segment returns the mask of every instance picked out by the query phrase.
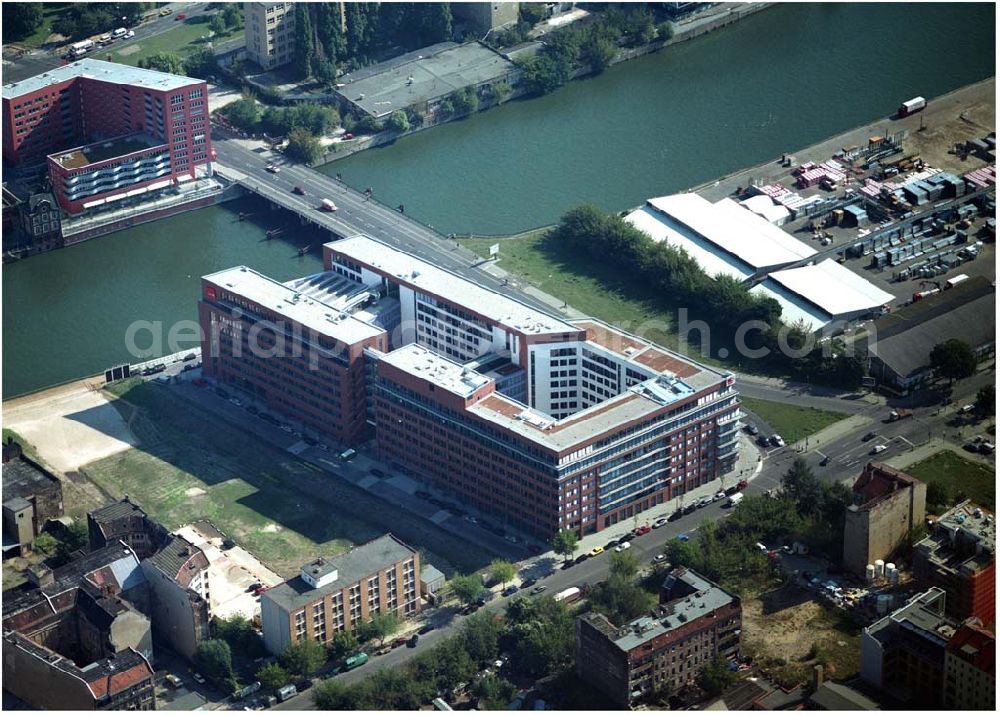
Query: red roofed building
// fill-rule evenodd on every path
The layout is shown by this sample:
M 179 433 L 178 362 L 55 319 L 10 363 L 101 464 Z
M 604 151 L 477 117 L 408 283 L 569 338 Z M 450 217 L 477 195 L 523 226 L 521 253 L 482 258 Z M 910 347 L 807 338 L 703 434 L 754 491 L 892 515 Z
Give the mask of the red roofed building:
M 4 633 L 4 688 L 15 696 L 37 708 L 52 710 L 154 710 L 156 706 L 152 668 L 146 658 L 130 647 L 107 658 L 79 667 L 71 660 L 14 631 Z
M 887 560 L 904 543 L 911 530 L 922 523 L 925 515 L 926 485 L 907 474 L 881 463 L 868 463 L 853 485 L 853 498 L 845 516 L 843 561 L 846 569 L 856 574 L 864 574 L 866 566 L 880 559 Z
M 964 624 L 947 643 L 945 657 L 943 707 L 950 710 L 995 710 L 995 635 L 973 621 Z

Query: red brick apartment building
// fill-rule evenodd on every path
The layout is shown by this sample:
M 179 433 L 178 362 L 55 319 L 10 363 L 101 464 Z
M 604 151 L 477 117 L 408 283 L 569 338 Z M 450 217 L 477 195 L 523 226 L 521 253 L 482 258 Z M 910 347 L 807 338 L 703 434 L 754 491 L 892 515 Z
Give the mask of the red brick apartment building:
M 508 523 L 546 538 L 562 527 L 590 534 L 728 473 L 735 463 L 739 405 L 732 375 L 697 363 L 626 332 L 592 319 L 565 321 L 365 236 L 356 236 L 324 246 L 325 272 L 281 285 L 240 267 L 204 278 L 200 309 L 206 374 L 242 387 L 275 408 L 342 442 L 352 444 L 374 430 L 381 456 Z M 270 348 L 280 337 L 287 344 L 303 344 L 299 357 L 266 358 L 246 349 L 251 339 Z M 295 337 L 302 327 L 313 331 L 315 338 Z
M 995 624 L 996 600 L 996 587 L 995 552 L 996 544 L 995 515 L 968 501 L 957 505 L 940 517 L 934 525 L 930 535 L 915 545 L 913 557 L 913 572 L 919 588 L 939 587 L 946 592 L 946 613 L 959 621 L 974 616 L 985 625 Z
M 732 658 L 739 652 L 742 613 L 740 599 L 697 573 L 678 567 L 667 576 L 661 592 L 660 605 L 654 612 L 617 628 L 602 614 L 588 613 L 578 618 L 576 630 L 577 673 L 581 679 L 591 684 L 619 706 L 628 708 L 654 692 L 673 692 L 695 681 L 701 672 L 715 657 Z
M 207 84 L 200 80 L 86 58 L 3 87 L 3 160 L 18 167 L 47 163 L 54 194 L 62 209 L 73 214 L 125 198 L 173 186 L 196 177 L 198 166 L 209 171 L 213 155 L 211 147 Z

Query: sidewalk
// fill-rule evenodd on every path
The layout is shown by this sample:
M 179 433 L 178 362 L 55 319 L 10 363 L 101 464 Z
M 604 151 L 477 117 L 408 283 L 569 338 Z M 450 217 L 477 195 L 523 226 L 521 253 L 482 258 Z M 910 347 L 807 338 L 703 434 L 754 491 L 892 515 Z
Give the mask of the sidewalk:
M 596 533 L 587 535 L 580 539 L 576 551 L 577 555 L 584 554 L 598 546 L 602 546 L 613 539 L 617 539 L 632 532 L 638 526 L 652 523 L 655 519 L 668 516 L 685 504 L 689 504 L 705 496 L 711 497 L 718 491 L 734 484 L 741 479 L 753 480 L 761 471 L 763 464 L 759 451 L 747 434 L 741 432 L 738 438 L 739 446 L 739 455 L 734 469 L 719 479 L 713 480 L 674 499 L 639 513 L 632 520 L 626 520 Z M 555 559 L 558 563 L 563 557 L 549 551 L 531 560 Z

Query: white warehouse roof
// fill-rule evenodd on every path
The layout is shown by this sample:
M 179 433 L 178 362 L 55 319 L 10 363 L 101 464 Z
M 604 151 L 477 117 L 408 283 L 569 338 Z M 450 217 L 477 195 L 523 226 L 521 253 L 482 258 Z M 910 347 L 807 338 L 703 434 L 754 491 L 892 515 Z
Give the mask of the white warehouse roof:
M 815 255 L 815 250 L 751 211 L 746 210 L 733 200 L 726 198 L 714 204 L 696 193 L 685 193 L 649 199 L 647 203 L 658 211 L 721 249 L 745 262 L 756 271 L 799 261 Z
M 768 196 L 761 194 L 751 197 L 739 202 L 743 207 L 762 217 L 770 223 L 775 225 L 779 225 L 788 220 L 791 216 L 791 211 L 783 205 L 777 204 Z
M 671 246 L 682 249 L 695 260 L 706 274 L 713 277 L 719 274 L 727 275 L 741 281 L 748 279 L 754 274 L 754 270 L 744 262 L 721 250 L 709 242 L 702 240 L 683 227 L 677 225 L 665 216 L 649 206 L 645 206 L 632 212 L 625 217 L 626 221 L 651 237 L 653 241 L 659 243 L 664 242 Z
M 784 322 L 793 323 L 803 319 L 817 331 L 836 318 L 846 318 L 877 309 L 893 300 L 893 296 L 830 258 L 816 264 L 773 272 L 763 283 L 753 288 L 752 292 L 775 298 L 782 305 Z

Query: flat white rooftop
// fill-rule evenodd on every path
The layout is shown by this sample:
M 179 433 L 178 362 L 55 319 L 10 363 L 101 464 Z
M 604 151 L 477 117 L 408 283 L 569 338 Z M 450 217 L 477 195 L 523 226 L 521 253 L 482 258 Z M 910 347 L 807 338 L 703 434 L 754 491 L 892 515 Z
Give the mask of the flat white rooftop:
M 387 275 L 420 291 L 435 295 L 511 329 L 527 334 L 576 333 L 578 329 L 566 322 L 427 262 L 367 236 L 360 235 L 325 244 L 326 247 L 349 258 L 353 261 Z
M 471 396 L 474 392 L 492 381 L 474 370 L 437 354 L 415 343 L 398 348 L 380 359 L 384 362 L 412 375 L 430 382 L 436 386 L 464 398 Z
M 684 193 L 648 199 L 647 204 L 673 221 L 712 244 L 743 261 L 756 271 L 766 268 L 796 262 L 814 255 L 816 251 L 760 216 L 742 207 L 728 197 L 714 204 L 696 193 Z
M 4 85 L 1 96 L 5 99 L 12 99 L 76 77 L 82 77 L 120 84 L 135 85 L 158 90 L 171 90 L 186 86 L 201 84 L 202 80 L 93 59 L 83 59 L 45 72 L 18 82 Z
M 263 306 L 306 328 L 346 344 L 351 344 L 385 333 L 383 329 L 365 322 L 328 304 L 307 295 L 244 266 L 238 266 L 205 276 L 205 279 Z
M 832 316 L 819 308 L 810 304 L 769 278 L 749 289 L 752 294 L 774 299 L 781 307 L 781 320 L 788 325 L 800 325 L 809 332 L 815 332 L 821 330 L 833 320 Z
M 800 296 L 834 316 L 839 316 L 878 308 L 894 300 L 894 296 L 878 287 L 832 259 L 827 259 L 817 264 L 772 272 L 769 277 L 789 290 Z
M 695 260 L 705 273 L 712 277 L 722 274 L 742 281 L 751 277 L 755 273 L 746 263 L 734 257 L 710 243 L 677 226 L 666 217 L 649 206 L 645 206 L 626 215 L 625 220 L 651 237 L 653 241 L 682 249 Z

